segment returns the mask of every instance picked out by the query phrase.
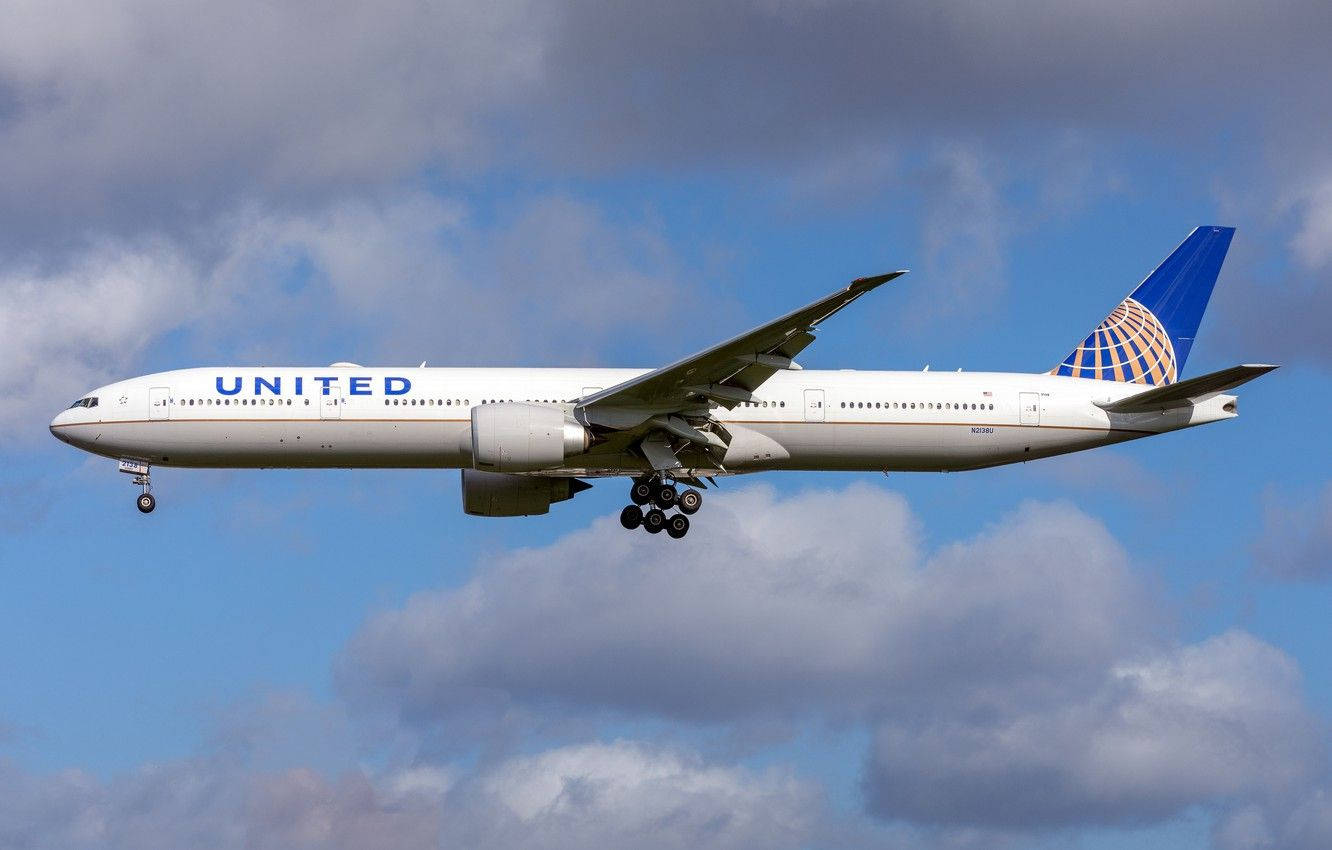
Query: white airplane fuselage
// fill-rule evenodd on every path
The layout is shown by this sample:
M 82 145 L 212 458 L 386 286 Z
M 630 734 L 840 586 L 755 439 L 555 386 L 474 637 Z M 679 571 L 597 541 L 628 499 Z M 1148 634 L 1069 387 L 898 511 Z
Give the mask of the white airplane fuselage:
M 159 466 L 200 467 L 471 468 L 471 408 L 497 402 L 528 402 L 573 412 L 575 400 L 647 372 L 639 369 L 509 368 L 373 368 L 341 367 L 201 368 L 164 372 L 113 383 L 93 391 L 97 406 L 66 409 L 51 423 L 51 431 L 63 441 L 92 453 Z M 1147 413 L 1109 413 L 1096 405 L 1142 392 L 1141 385 L 1044 374 L 964 372 L 798 371 L 778 372 L 755 393 L 755 400 L 727 410 L 716 405 L 711 413 L 733 436 L 720 465 L 694 466 L 688 474 L 705 475 L 771 470 L 948 471 L 981 468 L 1087 449 L 1236 416 L 1234 396 L 1221 394 L 1191 406 Z M 639 474 L 650 469 L 638 453 L 596 445 L 536 474 L 594 476 Z

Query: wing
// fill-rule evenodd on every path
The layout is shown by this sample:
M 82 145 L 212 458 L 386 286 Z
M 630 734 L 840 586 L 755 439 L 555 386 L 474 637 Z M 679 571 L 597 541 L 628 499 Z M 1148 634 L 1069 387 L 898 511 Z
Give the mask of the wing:
M 770 322 L 676 362 L 581 399 L 577 407 L 585 421 L 622 428 L 638 416 L 598 415 L 631 410 L 650 415 L 682 411 L 712 402 L 730 408 L 751 398 L 754 391 L 777 371 L 801 368 L 792 359 L 813 341 L 816 326 L 874 288 L 907 273 L 903 270 L 855 280 L 847 287 Z

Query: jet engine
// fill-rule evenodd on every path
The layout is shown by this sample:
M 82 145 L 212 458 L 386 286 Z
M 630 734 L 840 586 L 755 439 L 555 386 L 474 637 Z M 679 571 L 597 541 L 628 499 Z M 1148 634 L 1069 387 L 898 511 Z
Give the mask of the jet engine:
M 572 478 L 559 478 L 498 473 L 464 469 L 460 472 L 464 511 L 471 515 L 499 517 L 547 514 L 552 503 L 570 499 L 577 493 L 590 488 L 591 484 Z
M 591 441 L 590 432 L 558 408 L 524 403 L 503 402 L 473 407 L 471 413 L 471 445 L 473 465 L 478 470 L 501 472 L 535 471 L 560 465 L 566 458 L 586 451 Z

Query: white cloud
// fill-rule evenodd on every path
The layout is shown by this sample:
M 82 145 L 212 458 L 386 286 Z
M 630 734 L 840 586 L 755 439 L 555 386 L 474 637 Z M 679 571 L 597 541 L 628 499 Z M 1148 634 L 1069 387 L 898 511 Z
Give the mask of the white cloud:
M 649 848 L 688 847 L 805 847 L 821 812 L 821 795 L 786 772 L 773 769 L 758 775 L 737 767 L 706 765 L 693 754 L 626 741 L 569 746 L 526 757 L 514 757 L 481 776 L 466 798 L 472 822 L 456 839 L 467 846 L 584 847 L 632 846 Z
M 578 847 L 603 846 L 736 848 L 804 846 L 822 812 L 822 796 L 783 770 L 756 772 L 737 767 L 708 765 L 692 752 L 621 740 L 610 744 L 580 744 L 510 758 L 465 774 L 454 768 L 425 765 L 374 773 L 357 768 L 334 779 L 302 766 L 262 772 L 228 758 L 199 758 L 145 766 L 105 782 L 77 769 L 40 775 L 0 760 L 0 844 L 37 850 L 195 848 L 287 850 L 298 848 L 435 847 Z
M 685 290 L 670 247 L 646 224 L 610 221 L 596 206 L 562 196 L 538 196 L 517 203 L 511 217 L 482 228 L 471 223 L 466 206 L 428 194 L 407 192 L 380 201 L 344 200 L 299 215 L 245 207 L 187 238 L 104 239 L 89 245 L 52 269 L 31 263 L 0 267 L 0 390 L 7 400 L 0 417 L 6 443 L 43 438 L 45 424 L 58 409 L 94 386 L 134 374 L 155 345 L 175 333 L 182 349 L 170 367 L 220 361 L 309 363 L 340 358 L 375 363 L 451 362 L 456 365 L 530 361 L 575 366 L 637 331 L 628 321 L 649 305 L 660 322 L 677 317 Z
M 985 159 L 974 147 L 953 145 L 938 151 L 924 175 L 926 199 L 921 238 L 927 274 L 932 283 L 928 299 L 921 302 L 920 310 L 929 305 L 937 314 L 952 315 L 980 312 L 991 306 L 1007 287 L 1004 258 L 1008 227 L 1012 214 L 1001 201 L 999 165 Z
M 0 271 L 0 392 L 6 399 L 0 423 L 6 437 L 35 438 L 58 408 L 94 385 L 122 374 L 157 338 L 197 316 L 200 275 L 196 266 L 177 245 L 159 239 L 128 243 L 98 242 L 61 268 L 46 270 L 30 264 Z M 33 433 L 17 435 L 12 430 L 21 426 Z
M 437 848 L 442 796 L 434 788 L 399 790 L 396 776 L 372 777 L 356 770 L 333 782 L 304 767 L 269 773 L 253 772 L 228 759 L 198 759 L 145 765 L 131 773 L 105 782 L 77 769 L 42 775 L 27 772 L 8 762 L 0 763 L 0 831 L 6 846 L 71 850 L 93 848 L 149 850 L 185 847 L 208 848 L 359 848 L 378 846 Z
M 1318 270 L 1332 262 L 1332 175 L 1312 179 L 1299 194 L 1298 207 L 1301 214 L 1299 229 L 1291 239 L 1290 246 L 1297 260 L 1308 271 Z

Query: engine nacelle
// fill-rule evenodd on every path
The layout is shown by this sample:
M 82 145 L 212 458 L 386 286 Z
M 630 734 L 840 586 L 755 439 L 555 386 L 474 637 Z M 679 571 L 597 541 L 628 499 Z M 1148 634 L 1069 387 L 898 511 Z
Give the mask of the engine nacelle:
M 473 407 L 471 413 L 471 443 L 473 466 L 479 470 L 502 472 L 534 471 L 560 465 L 567 457 L 583 453 L 590 445 L 591 435 L 582 425 L 567 417 L 563 411 L 555 407 L 522 403 L 502 402 Z
M 591 484 L 572 478 L 558 478 L 507 474 L 464 469 L 460 472 L 464 511 L 471 515 L 497 517 L 547 514 L 552 503 L 570 499 L 577 493 L 590 488 Z

